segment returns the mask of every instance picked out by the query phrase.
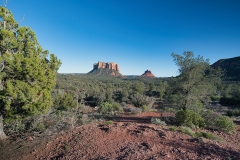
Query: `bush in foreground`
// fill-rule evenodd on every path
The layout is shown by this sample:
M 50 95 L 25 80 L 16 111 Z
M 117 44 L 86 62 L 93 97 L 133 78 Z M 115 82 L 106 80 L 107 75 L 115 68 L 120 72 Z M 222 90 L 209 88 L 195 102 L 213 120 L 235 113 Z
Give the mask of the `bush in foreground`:
M 202 117 L 204 118 L 206 125 L 207 128 L 213 129 L 224 132 L 229 133 L 231 133 L 235 131 L 236 130 L 236 126 L 231 118 L 227 117 L 228 116 L 223 116 L 219 114 L 215 113 L 211 111 L 207 111 L 202 113 Z
M 185 109 L 187 110 L 181 110 L 176 113 L 176 120 L 179 124 L 179 125 L 183 126 L 194 127 L 205 127 L 205 122 L 204 120 L 199 113 L 195 112 L 191 110 Z

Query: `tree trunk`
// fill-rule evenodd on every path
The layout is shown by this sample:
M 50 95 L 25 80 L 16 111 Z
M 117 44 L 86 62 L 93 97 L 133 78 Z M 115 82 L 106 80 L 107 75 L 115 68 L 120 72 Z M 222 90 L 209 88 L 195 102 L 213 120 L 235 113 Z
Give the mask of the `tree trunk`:
M 1 114 L 0 117 L 0 140 L 3 139 L 7 138 L 7 137 L 4 132 L 3 129 L 4 128 L 3 123 L 3 119 Z

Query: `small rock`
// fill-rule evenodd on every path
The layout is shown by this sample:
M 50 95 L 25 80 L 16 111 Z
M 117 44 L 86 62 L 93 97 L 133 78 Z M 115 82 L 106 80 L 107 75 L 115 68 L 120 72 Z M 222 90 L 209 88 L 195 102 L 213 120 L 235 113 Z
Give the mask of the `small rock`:
M 29 136 L 28 139 L 29 141 L 33 141 L 34 140 L 33 137 Z

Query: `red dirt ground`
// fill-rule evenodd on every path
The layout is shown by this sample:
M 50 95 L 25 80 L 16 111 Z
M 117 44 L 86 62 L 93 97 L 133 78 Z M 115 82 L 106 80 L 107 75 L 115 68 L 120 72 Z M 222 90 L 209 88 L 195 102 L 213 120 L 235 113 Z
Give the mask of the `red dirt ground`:
M 32 139 L 28 135 L 14 141 L 10 141 L 0 144 L 3 146 L 0 151 L 0 159 L 19 159 L 24 160 L 43 159 L 56 160 L 54 159 L 73 160 L 77 159 L 84 160 L 92 159 L 90 160 L 112 160 L 119 159 L 128 160 L 132 159 L 136 160 L 147 159 L 151 160 L 178 159 L 210 159 L 240 159 L 240 127 L 238 123 L 238 131 L 232 135 L 219 132 L 214 132 L 214 134 L 223 138 L 223 141 L 208 140 L 203 138 L 194 138 L 188 135 L 177 132 L 170 131 L 168 126 L 160 126 L 149 123 L 152 116 L 153 117 L 160 117 L 159 113 L 153 112 L 147 112 L 137 115 L 124 115 L 115 118 L 113 124 L 109 125 L 105 122 L 100 122 L 93 124 L 88 124 L 77 127 L 64 133 L 60 133 L 56 135 L 38 137 L 35 135 L 31 135 Z

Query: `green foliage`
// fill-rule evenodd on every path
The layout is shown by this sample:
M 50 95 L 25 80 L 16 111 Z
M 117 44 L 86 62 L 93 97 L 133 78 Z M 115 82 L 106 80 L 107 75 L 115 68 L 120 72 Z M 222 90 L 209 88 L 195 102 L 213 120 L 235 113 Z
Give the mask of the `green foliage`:
M 143 109 L 141 110 L 145 112 L 150 112 L 152 110 L 150 106 L 144 105 L 139 108 Z
M 203 111 L 201 114 L 202 117 L 204 118 L 205 122 L 207 128 L 211 128 L 214 129 L 216 124 L 215 125 L 215 120 L 220 116 L 222 115 L 217 114 L 212 111 L 208 110 L 209 111 Z
M 103 102 L 105 103 L 102 103 L 99 107 L 98 111 L 102 114 L 107 114 L 120 113 L 122 112 L 122 108 L 119 104 L 115 103 Z
M 138 93 L 130 96 L 133 104 L 138 107 L 140 107 L 146 105 L 147 106 L 153 103 L 153 98 L 146 96 Z
M 163 97 L 166 90 L 168 86 L 168 85 L 167 81 L 160 81 L 158 89 L 159 95 L 160 100 L 163 100 Z
M 179 124 L 179 125 L 183 126 L 196 127 L 205 127 L 205 122 L 204 120 L 199 113 L 195 112 L 191 110 L 185 109 L 187 110 L 181 110 L 176 113 L 176 120 Z
M 195 137 L 201 137 L 212 140 L 222 140 L 220 137 L 216 136 L 213 134 L 205 132 L 196 132 L 192 135 Z
M 211 111 L 207 111 L 202 113 L 202 116 L 204 119 L 207 127 L 210 128 L 218 130 L 224 132 L 230 133 L 235 131 L 236 130 L 236 126 L 231 118 L 227 117 L 228 116 L 223 116 L 219 114 L 217 114 Z
M 240 84 L 239 82 L 237 83 L 223 84 L 222 91 L 221 90 L 222 94 L 222 97 L 220 99 L 220 103 L 223 105 L 239 105 L 240 103 Z
M 109 125 L 112 125 L 113 123 L 113 121 L 107 121 L 108 126 Z
M 155 86 L 153 82 L 151 82 L 148 87 L 149 88 L 147 92 L 148 92 L 148 95 L 152 96 L 154 91 L 155 91 L 156 86 Z
M 226 113 L 226 115 L 230 117 L 235 116 L 236 117 L 240 116 L 240 110 L 239 109 L 236 109 L 232 110 L 228 110 Z
M 179 131 L 182 133 L 187 134 L 191 136 L 195 135 L 194 134 L 194 133 L 191 128 L 183 126 L 181 126 Z
M 113 100 L 112 101 L 113 94 L 113 90 L 111 88 L 107 88 L 106 95 L 106 97 L 107 101 L 111 103 Z
M 181 94 L 174 94 L 170 93 L 166 96 L 168 97 L 166 98 L 169 103 L 175 105 L 179 107 L 177 107 L 178 109 L 183 107 L 185 104 L 185 99 L 184 101 L 185 97 Z
M 230 117 L 224 116 L 219 116 L 215 121 L 215 127 L 219 130 L 224 132 L 231 133 L 236 130 L 236 126 L 232 120 L 233 119 L 228 118 Z
M 164 107 L 164 111 L 166 112 L 173 113 L 177 112 L 177 110 L 173 108 L 168 107 Z
M 178 129 L 176 127 L 172 126 L 168 129 L 171 131 L 172 131 L 176 132 Z
M 12 122 L 14 121 L 9 121 L 9 119 L 5 119 L 4 122 L 5 122 L 4 127 L 4 131 L 5 131 L 7 135 L 9 135 L 19 132 L 24 132 L 26 128 L 26 122 L 25 124 L 23 120 L 16 121 Z
M 128 108 L 124 107 L 123 110 L 124 108 L 124 112 L 130 112 L 132 114 L 138 114 L 142 113 L 142 109 L 135 107 Z
M 0 6 L 0 52 L 1 56 L 0 61 L 1 65 L 0 80 L 0 107 L 0 112 L 5 118 L 12 119 L 20 119 L 26 117 L 30 115 L 34 115 L 46 112 L 50 107 L 53 103 L 51 95 L 52 88 L 55 86 L 55 76 L 58 69 L 61 63 L 53 54 L 49 54 L 48 50 L 44 51 L 38 42 L 35 34 L 30 28 L 24 27 L 20 27 L 15 21 L 13 16 L 11 12 L 4 8 Z
M 73 96 L 69 93 L 61 95 L 60 94 L 57 98 L 56 100 L 55 98 L 54 105 L 56 108 L 57 106 L 57 110 L 62 111 L 67 111 L 69 109 L 73 108 L 77 106 L 77 104 L 76 100 L 74 100 Z
M 191 128 L 183 126 L 180 127 L 180 129 L 175 128 L 177 127 L 172 126 L 168 129 L 171 131 L 175 131 L 174 132 L 178 131 L 185 134 L 195 137 L 201 137 L 212 140 L 222 140 L 221 138 L 213 134 L 205 132 L 194 132 Z
M 218 95 L 211 95 L 210 97 L 211 101 L 219 101 L 220 100 L 220 96 Z
M 173 53 L 172 54 L 173 57 L 176 64 L 179 68 L 179 72 L 180 74 L 176 79 L 174 86 L 175 86 L 175 90 L 173 91 L 176 94 L 182 95 L 184 97 L 181 102 L 182 106 L 181 107 L 187 109 L 185 108 L 194 107 L 193 102 L 203 101 L 210 95 L 216 91 L 217 87 L 220 83 L 221 81 L 222 71 L 219 69 L 214 69 L 210 66 L 209 61 L 209 59 L 204 60 L 203 56 L 199 56 L 195 58 L 193 52 L 188 51 L 183 53 L 183 56 Z
M 128 101 L 128 97 L 129 95 L 126 89 L 124 87 L 123 89 L 120 93 L 120 100 L 123 102 L 127 102 Z
M 133 89 L 134 92 L 132 93 L 137 94 L 143 94 L 145 89 L 145 86 L 143 82 L 136 81 L 138 82 L 134 83 L 133 88 Z
M 45 124 L 43 122 L 39 122 L 41 123 L 38 123 L 36 127 L 35 126 L 34 131 L 40 132 L 44 132 L 46 129 Z
M 162 121 L 158 118 L 151 118 L 151 123 L 153 124 L 166 126 L 166 125 L 165 121 Z
M 110 103 L 115 101 L 119 103 L 125 102 L 127 104 L 132 104 L 132 99 L 135 95 L 139 94 L 149 98 L 148 99 L 158 98 L 158 91 L 153 91 L 153 95 L 149 95 L 148 92 L 149 88 L 145 86 L 150 86 L 151 82 L 157 89 L 159 87 L 160 81 L 162 82 L 163 80 L 159 78 L 153 79 L 132 79 L 128 78 L 124 79 L 109 77 L 103 78 L 105 77 L 90 77 L 85 75 L 61 74 L 57 74 L 57 90 L 64 90 L 72 93 L 76 93 L 76 88 L 79 88 L 78 94 L 80 98 L 79 97 L 79 102 L 95 107 L 106 101 Z M 144 90 L 142 95 L 134 90 L 135 83 L 141 84 Z M 165 78 L 164 81 L 168 81 Z M 141 107 L 142 105 L 137 106 Z M 132 93 L 136 92 L 136 94 Z

